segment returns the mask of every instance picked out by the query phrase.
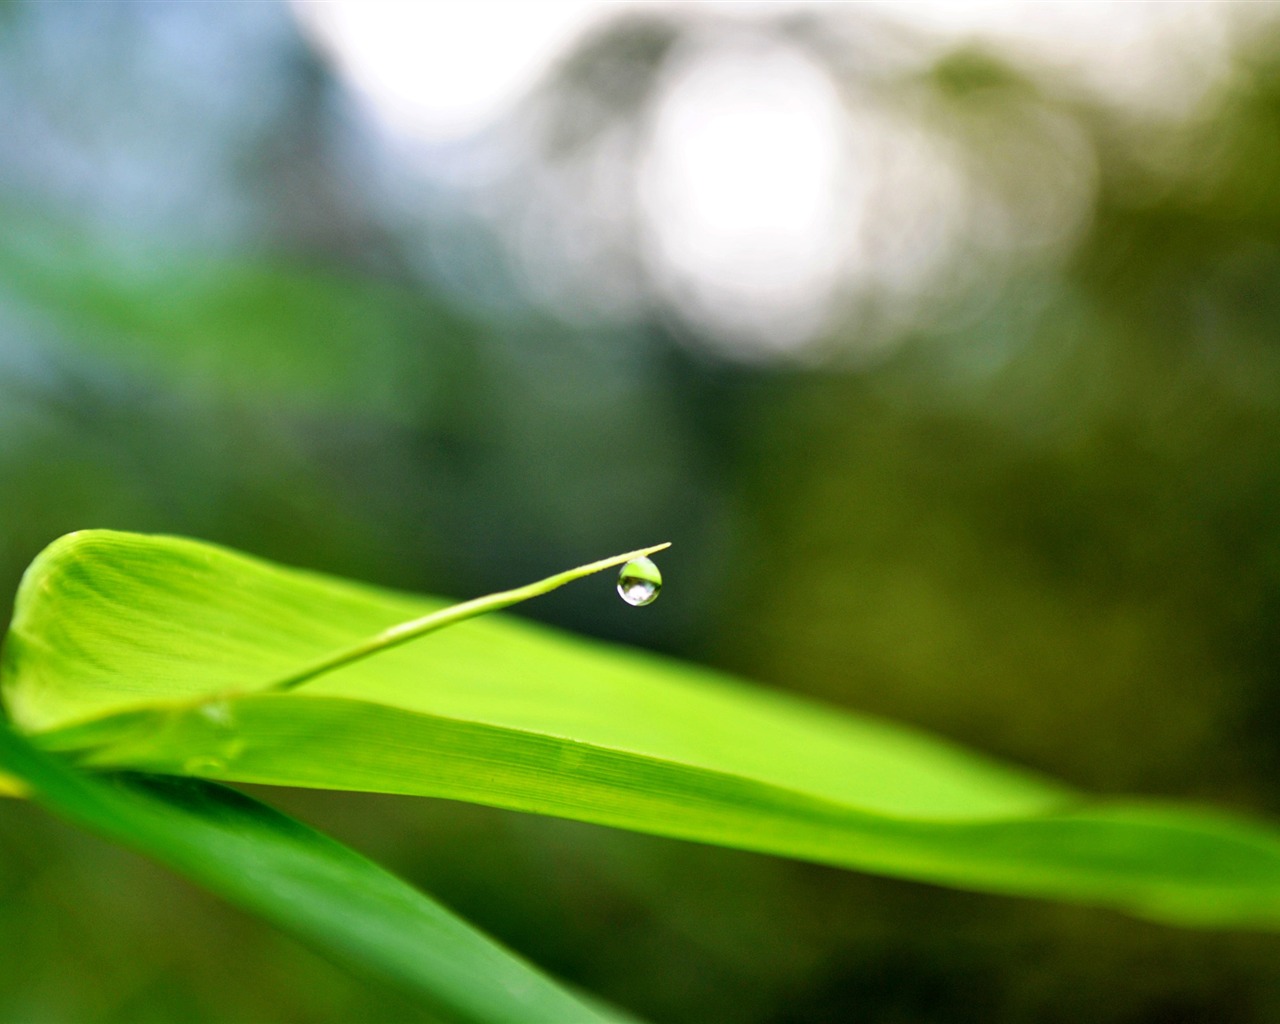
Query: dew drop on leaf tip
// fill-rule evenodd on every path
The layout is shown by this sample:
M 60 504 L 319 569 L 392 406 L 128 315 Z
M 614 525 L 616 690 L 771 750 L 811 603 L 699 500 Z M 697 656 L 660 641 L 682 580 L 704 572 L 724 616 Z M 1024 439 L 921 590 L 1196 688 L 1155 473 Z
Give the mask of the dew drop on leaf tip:
M 662 586 L 662 575 L 654 562 L 647 557 L 640 557 L 627 562 L 622 568 L 618 579 L 617 588 L 618 593 L 623 600 L 632 606 L 643 606 L 651 603 L 657 598 Z

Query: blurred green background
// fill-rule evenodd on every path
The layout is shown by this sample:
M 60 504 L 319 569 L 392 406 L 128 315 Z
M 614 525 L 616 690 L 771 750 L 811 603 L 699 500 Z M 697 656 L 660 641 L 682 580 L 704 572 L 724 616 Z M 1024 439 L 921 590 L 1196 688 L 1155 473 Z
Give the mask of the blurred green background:
M 1280 12 L 1270 5 L 1185 5 L 1083 26 L 1070 53 L 1053 5 L 1022 14 L 1033 41 L 864 7 L 575 7 L 589 26 L 479 125 L 386 105 L 397 54 L 459 99 L 537 41 L 512 8 L 442 5 L 370 5 L 363 21 L 302 4 L 66 3 L 0 4 L 0 605 L 43 544 L 81 526 L 179 533 L 390 586 L 470 597 L 642 544 L 672 540 L 662 601 L 636 612 L 591 580 L 520 608 L 520 614 L 734 671 L 762 683 L 923 727 L 1097 791 L 1178 796 L 1280 817 Z M 1235 1023 L 1280 1020 L 1280 939 L 1270 936 L 1174 930 L 1100 911 L 980 896 L 446 802 L 272 790 L 268 798 L 392 867 L 554 973 L 657 1021 Z M 67 829 L 20 802 L 0 805 L 0 1022 L 418 1021 L 422 1014 L 137 858 Z M 561 18 L 563 5 L 531 5 L 533 29 Z M 354 43 L 376 37 L 385 49 L 361 65 Z

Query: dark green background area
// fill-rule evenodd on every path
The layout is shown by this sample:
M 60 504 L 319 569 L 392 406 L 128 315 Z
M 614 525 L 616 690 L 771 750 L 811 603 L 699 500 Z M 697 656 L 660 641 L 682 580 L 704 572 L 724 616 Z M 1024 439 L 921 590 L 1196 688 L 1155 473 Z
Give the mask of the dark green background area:
M 21 4 L 0 8 L 0 114 L 18 127 L 0 134 L 0 605 L 38 549 L 64 531 L 91 526 L 195 535 L 288 563 L 463 598 L 641 545 L 670 539 L 662 600 L 636 612 L 592 579 L 522 608 L 520 613 L 725 668 L 754 680 L 915 724 L 1096 791 L 1178 796 L 1280 817 L 1280 46 L 1265 32 L 1243 41 L 1227 81 L 1182 120 L 1145 120 L 1031 81 L 981 53 L 961 53 L 882 89 L 981 155 L 969 114 L 1034 125 L 1027 111 L 1064 120 L 1087 141 L 1097 179 L 1086 229 L 1060 260 L 977 247 L 956 257 L 964 294 L 939 288 L 867 358 L 850 358 L 873 326 L 857 304 L 832 325 L 813 364 L 737 364 L 717 357 L 660 301 L 624 326 L 573 326 L 523 300 L 488 230 L 463 218 L 397 223 L 378 213 L 351 155 L 361 139 L 331 74 L 271 5 Z M 1280 942 L 1273 936 L 1175 930 L 1105 912 L 975 895 L 446 802 L 342 794 L 256 791 L 413 881 L 560 977 L 659 1021 L 1261 1023 L 1280 1019 Z M 0 1021 L 169 1022 L 416 1020 L 421 1014 L 143 861 L 6 800 L 0 815 Z M 680 30 L 649 20 L 592 40 L 535 97 L 544 110 L 610 76 L 616 60 L 651 70 L 604 105 L 611 119 L 641 118 L 656 67 Z M 229 63 L 180 79 L 182 40 L 206 39 Z M 454 260 L 483 270 L 490 293 L 457 287 Z M 1007 166 L 992 185 L 1015 193 L 1026 184 Z M 421 271 L 421 246 L 434 246 L 437 271 Z

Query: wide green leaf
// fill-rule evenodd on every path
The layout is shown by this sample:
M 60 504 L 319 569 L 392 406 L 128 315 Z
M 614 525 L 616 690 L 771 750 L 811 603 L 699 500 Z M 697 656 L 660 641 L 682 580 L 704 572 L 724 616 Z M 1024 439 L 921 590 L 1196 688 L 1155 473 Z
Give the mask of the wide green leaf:
M 91 778 L 38 749 L 0 722 L 0 769 L 23 781 L 28 794 L 64 818 L 151 856 L 224 897 L 291 932 L 340 963 L 395 984 L 413 994 L 448 1021 L 509 1022 L 619 1021 L 568 993 L 538 971 L 412 887 L 347 848 L 237 792 L 204 780 L 114 776 L 104 779 Z
M 565 817 L 981 890 L 1101 903 L 1174 922 L 1280 928 L 1280 829 L 1216 812 L 1163 802 L 1100 800 L 908 730 L 819 707 L 675 661 L 575 637 L 500 615 L 462 622 L 423 639 L 328 671 L 285 693 L 272 684 L 402 621 L 443 608 L 445 604 L 288 569 L 190 540 L 90 531 L 62 538 L 36 560 L 21 586 L 0 680 L 12 720 L 47 747 L 71 753 L 88 765 L 273 784 L 440 796 Z

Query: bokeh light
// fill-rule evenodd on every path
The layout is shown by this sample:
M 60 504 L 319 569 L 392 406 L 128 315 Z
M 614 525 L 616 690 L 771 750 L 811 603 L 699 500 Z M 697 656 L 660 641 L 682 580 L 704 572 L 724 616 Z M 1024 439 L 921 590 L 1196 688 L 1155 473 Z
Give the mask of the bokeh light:
M 821 325 L 834 288 L 844 241 L 857 225 L 845 222 L 848 210 L 857 216 L 859 204 L 839 203 L 844 129 L 840 98 L 826 70 L 800 50 L 748 35 L 688 46 L 687 52 L 672 54 L 662 72 L 640 175 L 643 230 L 655 278 L 678 307 L 701 326 L 733 335 L 741 345 L 781 350 L 808 341 Z
M 1006 96 L 949 110 L 891 101 L 884 85 L 918 75 L 942 54 L 964 45 L 990 48 L 1051 87 L 1088 91 L 1125 112 L 1165 118 L 1187 117 L 1226 76 L 1234 22 L 1212 4 L 1037 4 L 1033 11 L 1016 3 L 877 5 L 850 11 L 819 4 L 337 4 L 295 4 L 295 12 L 386 131 L 415 152 L 420 172 L 469 194 L 476 209 L 499 209 L 496 225 L 529 296 L 573 319 L 625 321 L 641 314 L 650 296 L 689 324 L 691 338 L 723 357 L 746 360 L 876 355 L 903 332 L 927 291 L 964 298 L 963 253 L 975 249 L 983 256 L 982 274 L 1003 274 L 994 255 L 1064 257 L 1079 234 L 1091 202 L 1093 153 L 1070 119 Z M 550 75 L 576 41 L 604 34 L 638 15 L 669 24 L 683 39 L 649 68 L 643 117 L 603 133 L 587 155 L 543 152 L 517 112 L 535 83 Z M 834 307 L 861 312 L 867 329 L 841 353 L 833 352 L 827 327 Z M 609 112 L 566 109 L 559 116 L 589 123 Z M 515 216 L 509 206 L 512 191 L 535 197 Z M 903 24 L 914 36 L 901 46 Z

